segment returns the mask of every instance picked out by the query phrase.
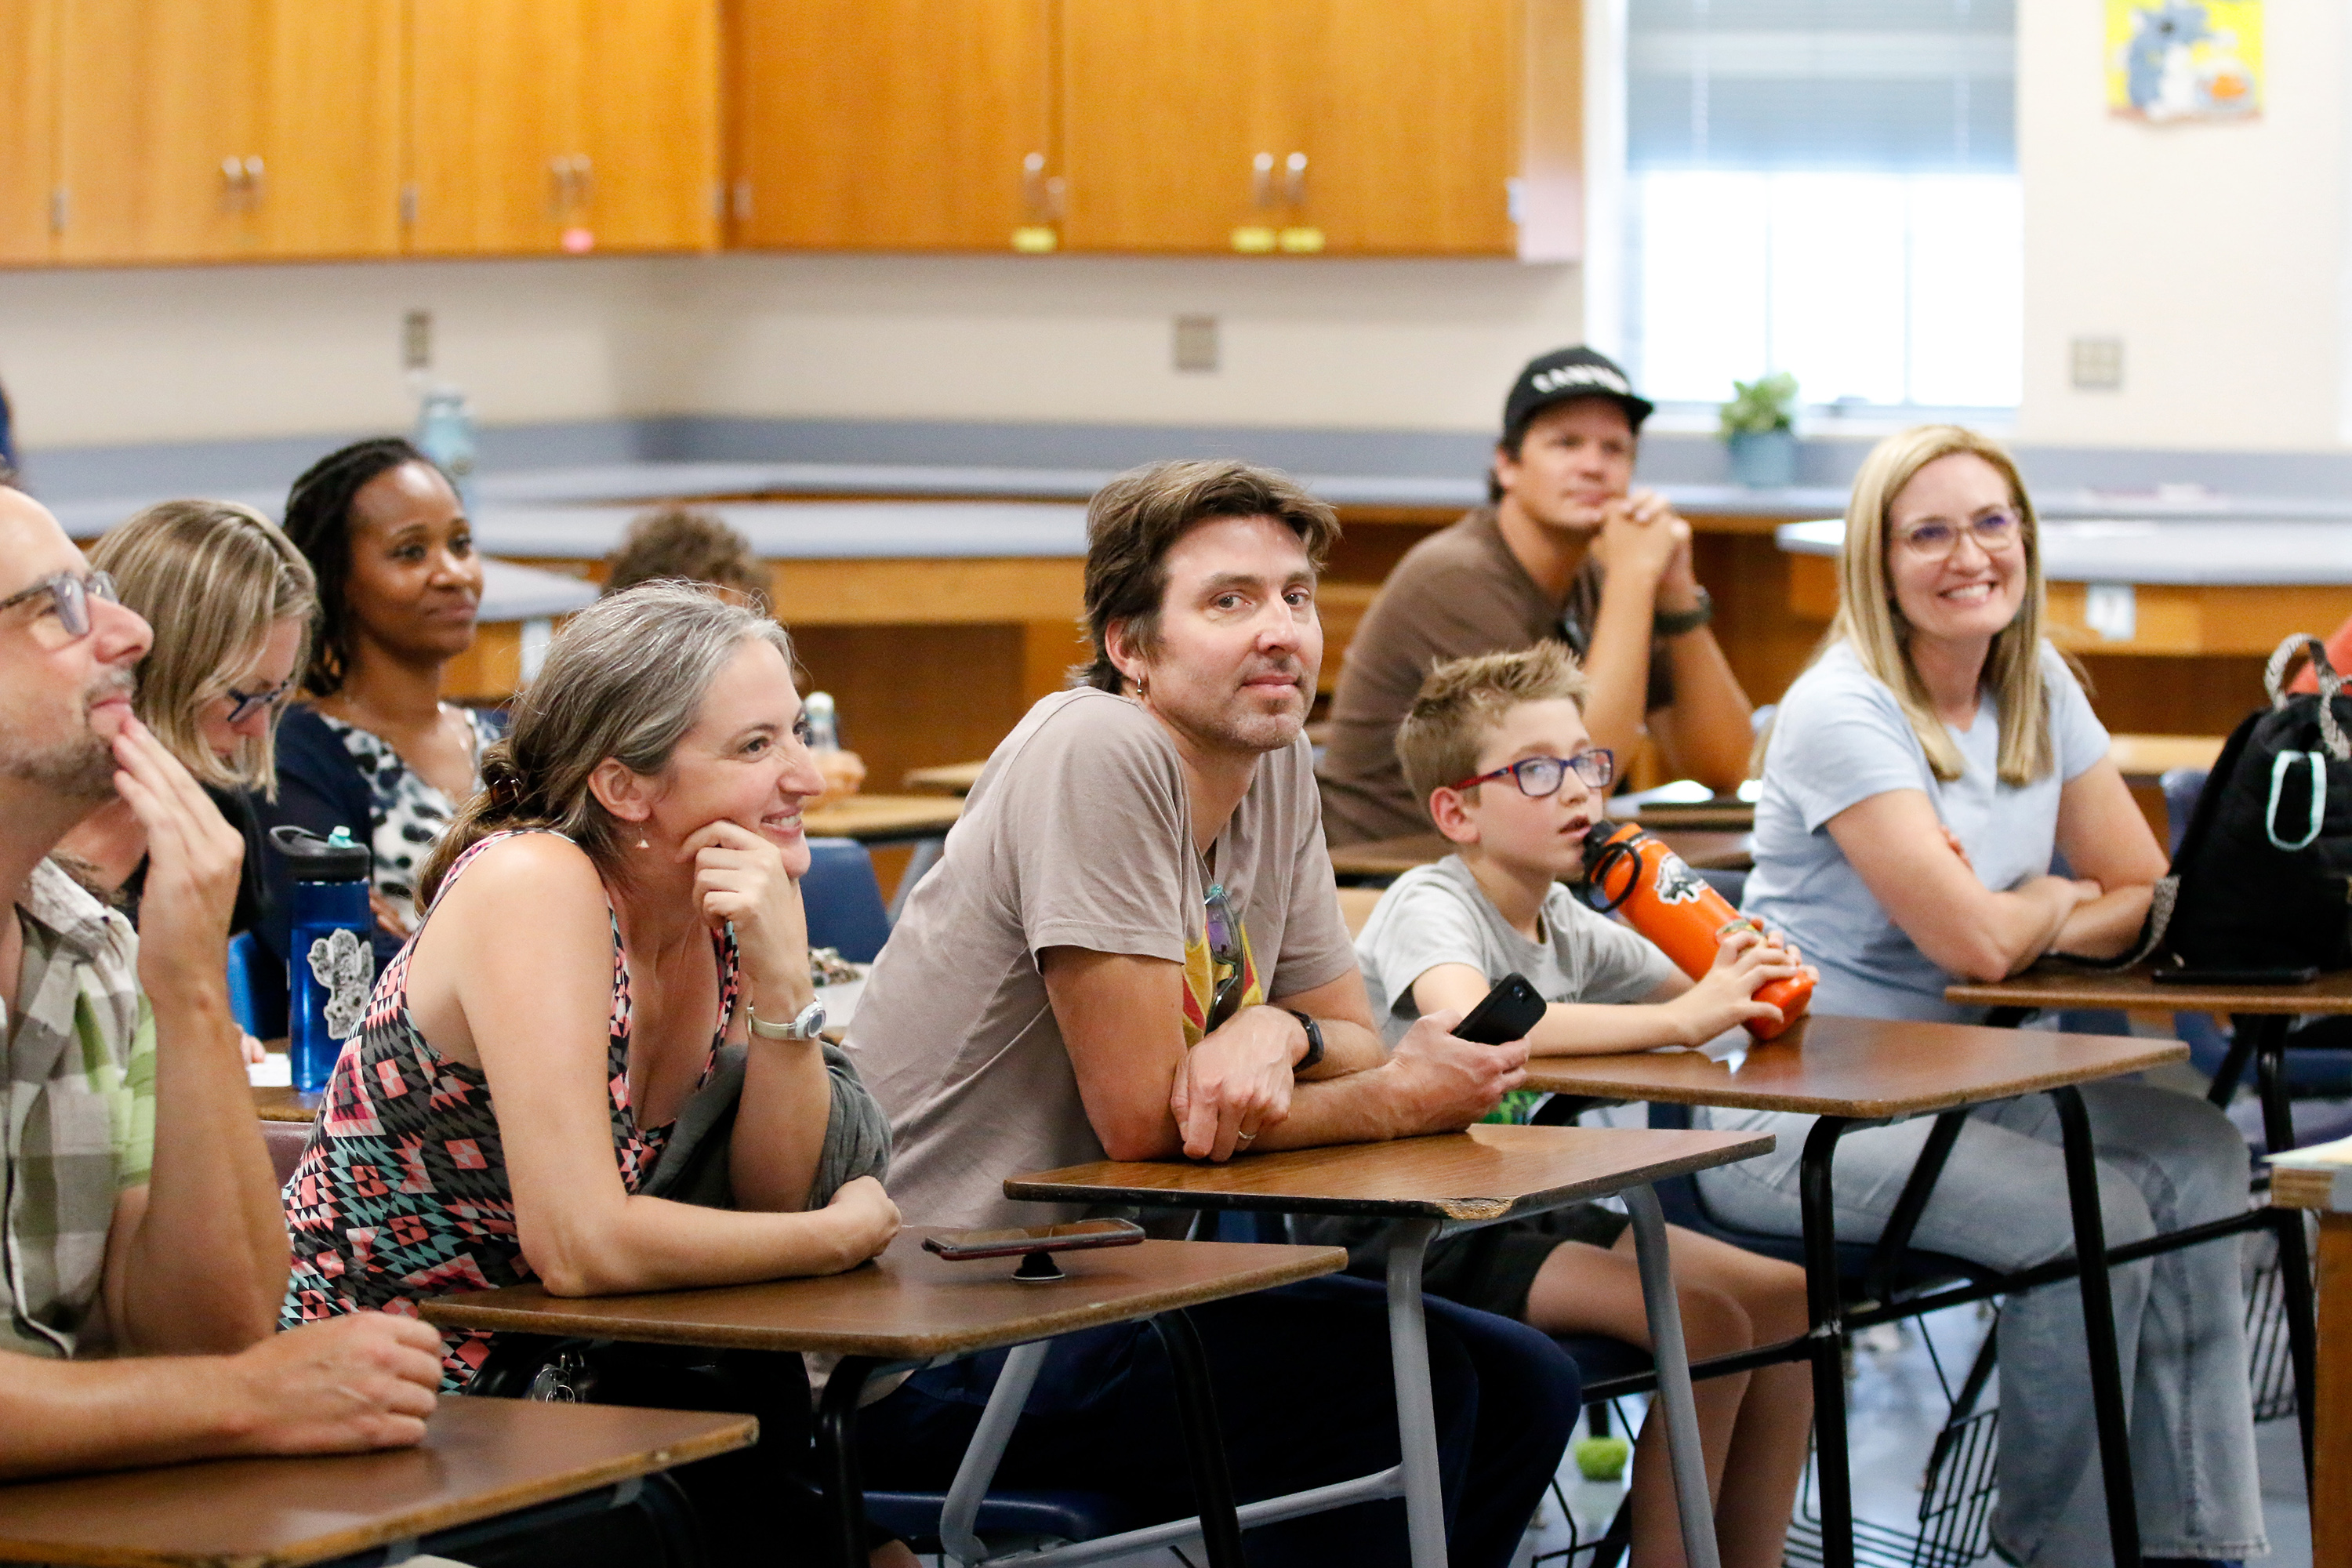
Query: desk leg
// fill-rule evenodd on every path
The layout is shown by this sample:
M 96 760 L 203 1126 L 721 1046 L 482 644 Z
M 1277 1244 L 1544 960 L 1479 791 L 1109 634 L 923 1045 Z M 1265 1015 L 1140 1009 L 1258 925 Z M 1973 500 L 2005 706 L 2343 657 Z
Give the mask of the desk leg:
M 1388 1315 L 1408 1525 L 1408 1539 L 1413 1568 L 1445 1568 L 1448 1557 L 1422 1289 L 1422 1272 L 1425 1250 L 1440 1227 L 1434 1219 L 1398 1221 L 1391 1229 L 1387 1270 Z
M 1834 1227 L 1835 1209 L 1832 1179 L 1836 1143 L 1851 1124 L 1847 1118 L 1818 1117 L 1809 1135 L 1801 1159 L 1800 1189 L 1808 1292 L 1810 1355 L 1814 1396 L 1816 1468 L 1821 1519 L 1823 1568 L 1853 1568 L 1855 1550 L 1843 1373 L 1842 1308 Z
M 1150 1321 L 1171 1360 L 1206 1556 L 1213 1568 L 1245 1568 L 1231 1477 L 1222 1439 L 1209 1368 L 1197 1331 L 1185 1312 L 1179 1309 Z
M 1687 1357 L 1672 1274 L 1664 1221 L 1654 1190 L 1645 1184 L 1622 1192 L 1634 1229 L 1639 1267 L 1658 1381 L 1658 1395 L 1664 1410 L 1685 1562 L 1689 1568 L 1718 1568 L 1719 1559 L 1712 1516 L 1713 1505 L 1696 1416 Z
M 944 1500 L 939 1536 L 948 1555 L 961 1563 L 978 1563 L 987 1552 L 973 1530 L 978 1514 L 1053 1342 L 1036 1341 L 1012 1347 Z
M 847 1356 L 839 1363 L 826 1383 L 818 1411 L 815 1437 L 820 1481 L 828 1491 L 835 1528 L 835 1560 L 839 1568 L 865 1568 L 867 1559 L 862 1484 L 856 1446 L 856 1424 L 860 1395 L 877 1363 L 869 1357 Z
M 2265 1148 L 2268 1152 L 2281 1152 L 2294 1147 L 2294 1123 L 2284 1060 L 2292 1018 L 2274 1015 L 2257 1019 L 2254 1048 L 2258 1089 L 2263 1110 Z
M 2286 1318 L 2296 1394 L 2296 1413 L 2305 1472 L 2307 1498 L 2323 1496 L 2316 1487 L 2317 1338 L 2311 1260 L 2302 1209 L 2272 1209 L 2280 1274 L 2283 1306 Z
M 2338 1504 L 2321 1506 L 2317 1499 L 2352 1497 L 2352 1215 L 2329 1212 L 2320 1215 L 2319 1269 L 2323 1289 L 2320 1300 L 2326 1342 L 2337 1347 L 2322 1359 L 2317 1394 L 2317 1464 L 2311 1511 L 2315 1568 L 2352 1568 L 2352 1510 Z
M 2067 1086 L 2049 1090 L 2061 1121 L 2093 1395 L 2114 1559 L 2117 1568 L 2138 1568 L 2141 1557 L 2129 1448 L 2128 1423 L 2124 1405 L 2095 1151 L 2086 1114 L 2077 1088 Z

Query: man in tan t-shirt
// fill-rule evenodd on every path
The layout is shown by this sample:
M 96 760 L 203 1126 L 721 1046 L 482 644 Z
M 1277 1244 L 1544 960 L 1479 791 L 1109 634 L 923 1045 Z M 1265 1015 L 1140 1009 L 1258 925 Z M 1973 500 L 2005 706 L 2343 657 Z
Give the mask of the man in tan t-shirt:
M 848 1046 L 894 1127 L 890 1190 L 911 1225 L 1007 1226 L 1070 1217 L 1054 1207 L 1005 1199 L 1005 1176 L 1104 1157 L 1225 1159 L 1247 1150 L 1379 1140 L 1466 1126 L 1524 1078 L 1525 1047 L 1473 1046 L 1446 1033 L 1455 1015 L 1426 1018 L 1390 1053 L 1382 1047 L 1339 908 L 1302 725 L 1322 652 L 1315 571 L 1337 529 L 1329 510 L 1284 478 L 1232 462 L 1160 464 L 1116 479 L 1091 504 L 1086 597 L 1096 656 L 1083 688 L 1043 699 L 990 759 L 934 870 L 918 886 L 866 985 Z M 1334 1279 L 1197 1308 L 1239 1496 L 1267 1497 L 1379 1470 L 1398 1458 L 1381 1289 Z M 1518 1324 L 1432 1300 L 1428 1306 L 1454 1561 L 1467 1568 L 1507 1563 L 1576 1419 L 1575 1369 L 1552 1343 Z M 1149 1333 L 1131 1324 L 1057 1341 L 1000 1473 L 1004 1484 L 1109 1490 L 1160 1519 L 1192 1511 L 1166 1362 Z M 919 1374 L 860 1419 L 868 1484 L 934 1489 L 950 1480 L 1000 1363 L 984 1358 Z M 1252 1532 L 1253 1563 L 1404 1563 L 1399 1507 L 1384 1502 Z
M 1591 684 L 1586 716 L 1594 742 L 1629 762 L 1647 726 L 1670 772 L 1727 792 L 1744 777 L 1751 743 L 1748 702 L 1708 626 L 1713 605 L 1693 574 L 1689 526 L 1654 492 L 1631 489 L 1639 428 L 1654 405 L 1634 395 L 1621 368 L 1595 351 L 1579 346 L 1541 356 L 1525 366 L 1507 398 L 1489 486 L 1494 501 L 1413 547 L 1390 575 L 1349 645 L 1330 710 L 1330 742 L 1319 772 L 1327 831 L 1334 846 L 1428 831 L 1426 816 L 1405 782 L 1394 751 L 1394 733 L 1430 668 L 1457 657 L 1517 650 L 1551 637 L 1577 653 Z

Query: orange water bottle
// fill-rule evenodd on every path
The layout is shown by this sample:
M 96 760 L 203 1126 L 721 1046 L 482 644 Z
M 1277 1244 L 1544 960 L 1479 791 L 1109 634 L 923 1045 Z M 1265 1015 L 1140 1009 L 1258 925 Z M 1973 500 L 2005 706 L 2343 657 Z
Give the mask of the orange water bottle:
M 1586 836 L 1583 856 L 1590 901 L 1603 912 L 1617 911 L 1694 980 L 1711 969 L 1724 937 L 1740 928 L 1761 930 L 1689 868 L 1667 846 L 1635 825 L 1604 819 L 1596 822 Z M 1780 1008 L 1781 1021 L 1754 1020 L 1744 1026 L 1759 1042 L 1776 1037 L 1803 1015 L 1815 985 L 1811 978 L 1801 976 L 1770 982 L 1756 990 L 1755 998 Z

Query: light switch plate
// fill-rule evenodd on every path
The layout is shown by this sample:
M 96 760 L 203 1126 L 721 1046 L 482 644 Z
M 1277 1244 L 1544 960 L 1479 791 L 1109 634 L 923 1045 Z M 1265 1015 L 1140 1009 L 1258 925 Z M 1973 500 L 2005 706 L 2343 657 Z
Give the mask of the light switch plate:
M 1220 325 L 1218 318 L 1209 315 L 1178 315 L 1173 321 L 1172 342 L 1173 368 L 1180 373 L 1214 373 L 1220 369 Z
M 2123 341 L 2117 336 L 2077 336 L 2071 342 L 2071 382 L 2075 390 L 2096 391 L 2120 391 L 2123 384 Z

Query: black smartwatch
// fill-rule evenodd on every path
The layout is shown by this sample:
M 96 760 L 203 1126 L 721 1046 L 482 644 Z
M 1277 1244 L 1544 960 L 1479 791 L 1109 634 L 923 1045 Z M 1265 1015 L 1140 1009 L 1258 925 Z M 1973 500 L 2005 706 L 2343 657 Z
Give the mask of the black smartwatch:
M 1696 603 L 1692 608 L 1683 611 L 1656 611 L 1654 615 L 1654 637 L 1671 637 L 1695 631 L 1711 623 L 1714 608 L 1711 596 L 1703 585 L 1696 589 Z
M 1293 1009 L 1285 1009 L 1299 1021 L 1305 1030 L 1308 1044 L 1307 1052 L 1293 1067 L 1294 1074 L 1316 1067 L 1324 1057 L 1325 1046 L 1322 1033 L 1316 1019 L 1305 1013 Z

